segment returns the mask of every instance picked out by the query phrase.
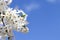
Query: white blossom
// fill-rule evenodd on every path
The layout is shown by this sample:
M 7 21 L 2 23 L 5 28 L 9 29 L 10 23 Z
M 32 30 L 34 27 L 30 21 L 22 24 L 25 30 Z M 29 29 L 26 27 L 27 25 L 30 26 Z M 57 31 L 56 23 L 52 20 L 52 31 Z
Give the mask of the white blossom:
M 2 26 L 0 26 L 0 38 L 2 38 L 2 40 L 3 40 L 7 39 L 5 38 L 8 37 L 8 40 L 12 40 L 13 34 L 13 32 L 11 31 L 15 30 L 19 32 L 23 32 L 24 33 L 29 32 L 29 28 L 27 26 L 28 23 L 27 20 L 26 20 L 28 15 L 22 10 L 20 9 L 21 10 L 17 9 L 14 9 L 9 7 L 8 4 L 9 6 L 12 1 L 13 0 L 0 0 L 0 23 Z M 2 24 L 3 24 L 4 25 L 2 25 Z

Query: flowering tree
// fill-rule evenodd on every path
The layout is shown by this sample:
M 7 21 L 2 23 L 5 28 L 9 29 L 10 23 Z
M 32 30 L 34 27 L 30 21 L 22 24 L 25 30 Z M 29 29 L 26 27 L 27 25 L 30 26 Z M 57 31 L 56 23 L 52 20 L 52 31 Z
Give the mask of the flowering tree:
M 29 31 L 28 27 L 27 26 L 28 22 L 26 21 L 27 17 L 27 13 L 26 15 L 20 8 L 20 10 L 18 9 L 14 9 L 9 7 L 8 4 L 9 6 L 12 1 L 13 0 L 11 0 L 0 0 L 0 36 L 1 40 L 6 40 L 6 37 L 8 37 L 8 40 L 12 40 L 13 34 L 13 32 L 11 31 L 15 30 L 19 32 L 22 31 L 20 32 L 24 32 L 24 33 Z

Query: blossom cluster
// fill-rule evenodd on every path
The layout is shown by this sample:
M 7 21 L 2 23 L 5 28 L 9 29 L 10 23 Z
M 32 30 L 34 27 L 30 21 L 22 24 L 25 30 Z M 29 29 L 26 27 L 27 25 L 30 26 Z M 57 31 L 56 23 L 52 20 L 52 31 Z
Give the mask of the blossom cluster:
M 17 9 L 14 9 L 9 7 L 8 4 L 9 6 L 12 1 L 13 0 L 11 0 L 0 0 L 0 38 L 2 38 L 2 40 L 5 40 L 6 37 L 8 37 L 8 40 L 12 40 L 13 34 L 13 32 L 11 31 L 15 30 L 19 32 L 20 32 L 20 31 L 25 33 L 29 31 L 28 27 L 27 26 L 28 23 L 27 20 L 26 20 L 28 15 L 24 12 L 22 11 L 24 10 L 19 9 L 21 10 Z

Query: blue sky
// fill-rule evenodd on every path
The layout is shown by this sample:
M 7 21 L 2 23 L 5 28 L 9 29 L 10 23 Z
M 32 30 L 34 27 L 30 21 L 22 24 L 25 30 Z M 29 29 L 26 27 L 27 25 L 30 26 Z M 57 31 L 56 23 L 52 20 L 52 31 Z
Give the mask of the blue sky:
M 18 8 L 22 9 L 24 12 L 28 14 L 28 19 L 27 19 L 29 23 L 28 26 L 30 30 L 29 33 L 23 34 L 25 33 L 18 32 L 14 32 L 14 33 L 16 40 L 60 40 L 60 0 L 13 0 L 12 4 L 10 6 L 14 8 L 16 7 L 14 6 L 18 6 Z

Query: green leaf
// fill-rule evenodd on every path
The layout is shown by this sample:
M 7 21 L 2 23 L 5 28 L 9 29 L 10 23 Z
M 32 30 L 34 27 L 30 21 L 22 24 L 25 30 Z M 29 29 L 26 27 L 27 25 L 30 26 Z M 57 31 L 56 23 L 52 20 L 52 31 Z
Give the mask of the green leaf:
M 25 17 L 27 15 L 21 15 L 21 17 Z

